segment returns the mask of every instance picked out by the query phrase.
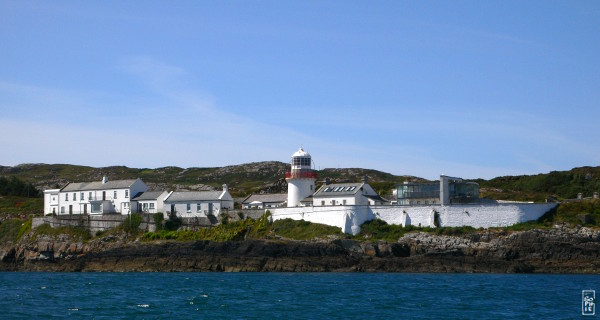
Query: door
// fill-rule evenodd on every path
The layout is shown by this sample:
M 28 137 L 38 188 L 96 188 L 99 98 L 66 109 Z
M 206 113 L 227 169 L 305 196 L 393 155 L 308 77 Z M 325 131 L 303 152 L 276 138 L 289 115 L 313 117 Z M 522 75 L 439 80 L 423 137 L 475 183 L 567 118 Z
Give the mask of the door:
M 176 214 L 175 205 L 176 204 L 171 204 L 171 214 L 174 215 Z
M 106 191 L 103 191 L 102 194 L 102 200 L 105 201 L 106 199 Z
M 87 204 L 84 204 L 83 207 L 84 211 L 83 209 L 84 213 L 85 214 L 89 213 L 87 211 Z
M 69 214 L 72 214 L 73 212 L 72 208 L 73 209 L 72 207 L 74 206 L 70 205 L 69 206 Z

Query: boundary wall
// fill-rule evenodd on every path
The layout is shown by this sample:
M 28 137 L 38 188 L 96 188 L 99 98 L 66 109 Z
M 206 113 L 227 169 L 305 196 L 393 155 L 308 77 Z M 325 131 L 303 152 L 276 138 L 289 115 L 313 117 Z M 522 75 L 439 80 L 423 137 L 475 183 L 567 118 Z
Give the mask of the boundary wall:
M 478 204 L 452 205 L 445 206 L 437 205 L 411 206 L 328 206 L 285 208 L 270 208 L 272 221 L 289 218 L 296 220 L 302 220 L 340 227 L 344 233 L 357 234 L 360 230 L 360 224 L 373 219 L 380 219 L 388 223 L 405 226 L 409 225 L 425 227 L 435 227 L 436 218 L 440 227 L 451 227 L 470 226 L 476 228 L 503 227 L 523 222 L 536 220 L 555 207 L 556 203 L 535 204 L 531 203 L 511 203 L 507 204 L 488 204 L 484 205 Z

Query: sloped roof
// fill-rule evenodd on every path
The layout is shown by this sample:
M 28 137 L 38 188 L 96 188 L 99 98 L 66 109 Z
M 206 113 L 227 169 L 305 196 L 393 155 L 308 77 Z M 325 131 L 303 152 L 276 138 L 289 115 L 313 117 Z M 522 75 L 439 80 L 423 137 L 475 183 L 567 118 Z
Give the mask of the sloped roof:
M 255 194 L 251 195 L 245 199 L 242 203 L 247 204 L 252 202 L 257 201 L 264 203 L 282 203 L 286 201 L 288 196 L 289 195 L 281 193 L 279 194 Z
M 365 195 L 365 197 L 373 200 L 386 202 L 390 202 L 389 200 L 385 199 L 378 195 Z
M 152 200 L 157 200 L 158 197 L 166 191 L 147 191 L 149 192 L 144 192 L 135 196 L 135 197 L 131 199 L 135 201 Z
M 64 192 L 77 191 L 98 190 L 117 189 L 122 189 L 130 187 L 134 184 L 137 179 L 131 179 L 129 180 L 121 180 L 107 181 L 106 183 L 102 183 L 102 181 L 84 182 L 74 183 L 70 183 L 60 190 Z
M 178 191 L 176 192 L 172 192 L 170 196 L 165 199 L 165 202 L 192 201 L 200 201 L 215 200 L 219 200 L 219 198 L 224 191 Z
M 325 185 L 321 186 L 314 195 L 314 197 L 324 197 L 352 195 L 356 194 L 363 187 L 364 183 L 331 183 L 333 184 Z

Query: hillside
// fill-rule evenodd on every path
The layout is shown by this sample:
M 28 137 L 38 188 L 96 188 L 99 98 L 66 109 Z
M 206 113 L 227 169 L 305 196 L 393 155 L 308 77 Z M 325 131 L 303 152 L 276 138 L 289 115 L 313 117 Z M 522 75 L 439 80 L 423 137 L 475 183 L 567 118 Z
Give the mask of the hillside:
M 548 197 L 552 197 L 558 200 L 571 199 L 576 198 L 578 193 L 582 193 L 584 197 L 591 197 L 594 192 L 600 192 L 600 167 L 592 167 L 586 166 L 572 169 L 568 171 L 555 171 L 545 174 L 497 177 L 490 180 L 477 179 L 472 181 L 478 182 L 480 186 L 481 196 L 496 199 L 514 200 L 543 201 Z
M 26 182 L 30 182 L 40 190 L 62 186 L 69 182 L 92 181 L 101 179 L 104 174 L 113 180 L 122 179 L 140 178 L 146 182 L 151 189 L 180 190 L 197 190 L 220 189 L 222 184 L 228 184 L 234 197 L 242 197 L 252 193 L 264 192 L 273 193 L 288 191 L 284 177 L 289 168 L 288 164 L 275 161 L 268 161 L 221 167 L 205 168 L 193 168 L 165 167 L 153 169 L 145 168 L 130 168 L 123 166 L 115 166 L 98 168 L 64 164 L 23 164 L 12 167 L 0 166 L 0 176 L 16 177 Z M 489 180 L 480 179 L 472 180 L 480 184 L 481 196 L 493 199 L 532 201 L 543 201 L 549 197 L 559 200 L 576 198 L 578 193 L 583 193 L 584 197 L 591 197 L 593 193 L 600 191 L 600 167 L 581 167 L 566 171 L 554 171 L 545 174 L 497 177 Z M 328 177 L 334 182 L 360 181 L 363 176 L 368 176 L 370 184 L 383 196 L 389 195 L 396 184 L 406 180 L 423 181 L 424 179 L 411 176 L 398 176 L 376 170 L 355 168 L 326 168 L 318 172 L 317 187 Z
M 23 164 L 12 167 L 0 166 L 0 176 L 11 177 L 15 176 L 34 185 L 41 190 L 49 188 L 61 187 L 70 182 L 91 181 L 100 180 L 104 174 L 111 180 L 141 178 L 152 189 L 179 190 L 197 190 L 220 189 L 222 184 L 227 184 L 235 197 L 241 197 L 252 193 L 263 192 L 275 193 L 287 191 L 287 185 L 285 181 L 285 172 L 289 170 L 289 164 L 275 161 L 251 163 L 231 166 L 208 168 L 193 168 L 165 167 L 153 169 L 145 168 L 140 169 L 121 166 L 102 167 L 98 168 L 83 166 L 63 164 Z M 390 193 L 396 183 L 400 183 L 409 177 L 395 175 L 375 170 L 352 168 L 343 169 L 326 169 L 318 171 L 321 182 L 327 176 L 335 182 L 359 181 L 364 175 L 368 176 L 371 184 L 383 194 Z

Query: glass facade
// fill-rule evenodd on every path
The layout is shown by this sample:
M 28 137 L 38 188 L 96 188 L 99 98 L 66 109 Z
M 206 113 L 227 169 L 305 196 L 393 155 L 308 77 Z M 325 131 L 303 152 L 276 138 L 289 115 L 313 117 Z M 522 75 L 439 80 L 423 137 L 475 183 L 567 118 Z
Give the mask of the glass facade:
M 434 182 L 425 182 L 421 183 L 409 182 L 397 186 L 397 200 L 399 205 L 421 205 L 440 204 L 440 184 L 439 180 Z M 450 203 L 471 203 L 479 201 L 479 185 L 473 182 L 453 181 L 449 181 L 448 187 L 449 193 Z

